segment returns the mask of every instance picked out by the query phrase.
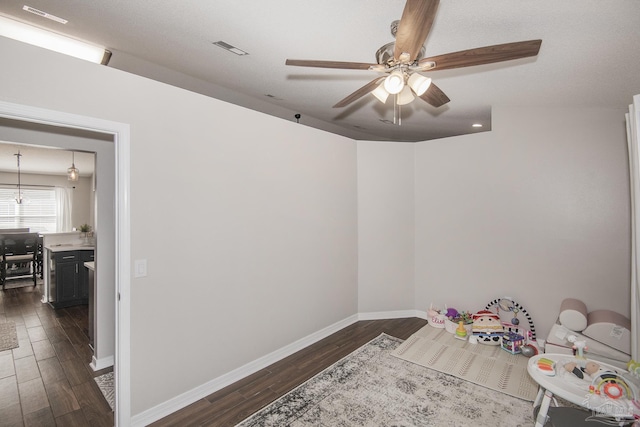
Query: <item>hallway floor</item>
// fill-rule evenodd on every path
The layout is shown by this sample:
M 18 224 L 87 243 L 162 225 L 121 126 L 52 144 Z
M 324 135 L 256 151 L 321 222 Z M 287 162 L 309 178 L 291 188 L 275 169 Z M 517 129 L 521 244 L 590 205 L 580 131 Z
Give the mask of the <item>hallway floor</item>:
M 31 286 L 14 289 L 0 290 L 0 322 L 15 321 L 20 347 L 0 352 L 0 426 L 114 426 L 113 412 L 92 378 L 112 370 L 109 368 L 95 373 L 90 367 L 92 352 L 90 348 L 87 329 L 88 321 L 88 306 L 84 305 L 55 310 L 48 305 L 41 303 L 42 282 L 35 287 Z

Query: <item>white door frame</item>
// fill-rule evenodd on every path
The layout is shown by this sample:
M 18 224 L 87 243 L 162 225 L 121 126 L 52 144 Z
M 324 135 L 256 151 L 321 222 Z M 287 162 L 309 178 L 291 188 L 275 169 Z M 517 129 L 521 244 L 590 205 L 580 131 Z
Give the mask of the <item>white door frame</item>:
M 116 231 L 115 242 L 116 253 L 115 266 L 116 311 L 115 316 L 115 394 L 116 402 L 115 423 L 116 427 L 129 427 L 131 422 L 130 337 L 130 199 L 130 129 L 128 124 L 121 123 L 34 107 L 0 101 L 0 117 L 16 120 L 66 128 L 81 129 L 113 135 L 115 149 L 115 174 L 116 210 L 115 227 Z

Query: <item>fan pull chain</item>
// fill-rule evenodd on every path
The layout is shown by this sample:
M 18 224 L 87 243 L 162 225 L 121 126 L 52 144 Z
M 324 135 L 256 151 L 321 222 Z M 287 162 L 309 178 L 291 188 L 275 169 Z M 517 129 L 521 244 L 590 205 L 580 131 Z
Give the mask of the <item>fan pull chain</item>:
M 396 125 L 401 126 L 401 106 L 397 103 L 399 94 L 395 94 L 394 97 L 394 115 L 393 124 Z
M 396 125 L 397 125 L 397 111 L 398 107 L 397 100 L 397 95 L 398 94 L 394 95 L 394 113 L 393 124 Z

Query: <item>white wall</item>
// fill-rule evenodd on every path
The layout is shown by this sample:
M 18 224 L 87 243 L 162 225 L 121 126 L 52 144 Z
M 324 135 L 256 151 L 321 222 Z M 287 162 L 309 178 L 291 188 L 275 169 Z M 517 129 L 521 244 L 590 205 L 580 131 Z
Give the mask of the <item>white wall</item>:
M 93 211 L 94 197 L 92 189 L 92 179 L 87 177 L 81 177 L 77 182 L 71 183 L 68 181 L 66 176 L 21 173 L 21 184 L 26 186 L 31 185 L 45 185 L 53 187 L 57 186 L 62 187 L 74 187 L 73 192 L 72 205 L 72 227 L 78 227 L 83 223 L 93 224 Z M 17 173 L 0 172 L 0 183 L 12 183 L 17 182 Z
M 148 277 L 132 280 L 131 374 L 132 378 L 132 415 L 139 413 L 262 356 L 356 313 L 357 309 L 356 146 L 353 141 L 108 68 L 90 64 L 0 38 L 4 66 L 0 67 L 0 100 L 73 113 L 131 124 L 131 193 L 132 259 L 148 259 Z
M 630 222 L 623 110 L 494 110 L 492 132 L 407 145 L 358 143 L 339 137 L 115 70 L 68 58 L 0 38 L 3 65 L 0 69 L 0 100 L 131 124 L 131 191 L 132 259 L 148 259 L 149 276 L 132 281 L 131 369 L 132 373 L 132 414 L 137 414 L 360 311 L 426 309 L 431 302 L 475 310 L 494 298 L 509 295 L 525 305 L 544 334 L 548 329 L 564 296 L 582 297 L 590 309 L 613 308 L 628 315 Z
M 545 338 L 558 313 L 561 300 L 567 297 L 578 298 L 585 302 L 589 310 L 610 308 L 629 316 L 630 272 L 630 215 L 629 184 L 623 110 L 521 109 L 493 109 L 493 132 L 419 143 L 416 147 L 416 307 L 424 311 L 431 303 L 476 311 L 495 298 L 510 296 L 523 305 L 532 316 L 540 337 Z
M 358 308 L 360 313 L 370 313 L 412 309 L 414 305 L 414 200 L 414 144 L 408 144 L 360 141 L 358 145 Z

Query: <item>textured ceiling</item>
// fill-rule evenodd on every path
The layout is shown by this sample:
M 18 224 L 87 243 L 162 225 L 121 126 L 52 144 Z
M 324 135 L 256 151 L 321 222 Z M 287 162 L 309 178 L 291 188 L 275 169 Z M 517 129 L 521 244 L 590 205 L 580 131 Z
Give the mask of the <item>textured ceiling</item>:
M 1 0 L 0 14 L 108 47 L 113 53 L 109 66 L 178 86 L 294 122 L 296 113 L 301 114 L 300 123 L 359 140 L 421 141 L 491 129 L 491 107 L 539 106 L 626 108 L 634 94 L 640 93 L 640 1 L 636 0 L 484 0 L 466 1 L 442 0 L 431 32 L 425 44 L 427 56 L 496 44 L 542 38 L 539 56 L 490 65 L 430 72 L 430 76 L 452 101 L 437 110 L 419 99 L 401 109 L 401 126 L 393 125 L 394 109 L 391 101 L 381 105 L 371 94 L 340 110 L 331 106 L 378 75 L 371 71 L 302 68 L 285 66 L 286 58 L 366 62 L 374 62 L 376 49 L 394 40 L 389 31 L 391 22 L 402 16 L 403 0 L 327 0 L 311 2 L 296 0 L 251 1 L 247 0 L 184 1 L 159 0 L 111 1 L 97 0 Z M 22 10 L 24 4 L 68 20 L 66 26 Z M 219 39 L 250 53 L 239 57 L 211 44 Z M 485 124 L 479 131 L 470 127 L 476 122 Z

